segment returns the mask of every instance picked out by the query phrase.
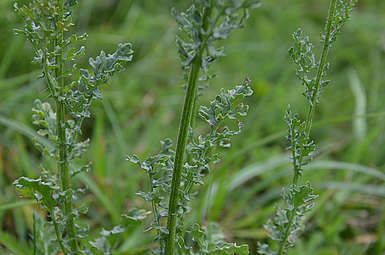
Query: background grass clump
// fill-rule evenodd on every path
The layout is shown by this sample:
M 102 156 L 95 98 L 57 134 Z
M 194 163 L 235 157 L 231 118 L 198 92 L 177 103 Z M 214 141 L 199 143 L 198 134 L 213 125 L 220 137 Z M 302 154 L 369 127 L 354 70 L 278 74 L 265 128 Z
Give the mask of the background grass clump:
M 306 219 L 306 229 L 289 254 L 380 254 L 384 251 L 385 189 L 385 102 L 383 98 L 385 88 L 385 2 L 381 0 L 359 1 L 353 17 L 345 26 L 328 59 L 333 64 L 328 75 L 333 84 L 323 91 L 323 99 L 315 115 L 312 138 L 318 142 L 315 160 L 304 169 L 304 178 L 312 183 L 319 196 L 316 205 Z M 149 156 L 159 145 L 159 138 L 175 137 L 183 95 L 182 83 L 183 77 L 175 48 L 176 23 L 170 12 L 172 5 L 183 10 L 191 1 L 154 1 L 82 0 L 74 16 L 77 27 L 89 34 L 86 57 L 80 60 L 83 65 L 102 48 L 111 53 L 118 42 L 131 41 L 136 52 L 126 71 L 113 78 L 110 86 L 101 87 L 104 99 L 92 106 L 92 118 L 85 121 L 84 136 L 91 138 L 91 147 L 82 163 L 93 162 L 92 172 L 77 179 L 79 185 L 88 187 L 89 191 L 82 201 L 89 208 L 88 216 L 83 219 L 94 231 L 119 224 L 120 215 L 133 207 L 149 207 L 134 194 L 147 187 L 145 174 L 125 161 L 125 154 L 133 152 L 142 158 Z M 244 29 L 236 30 L 225 44 L 226 57 L 217 62 L 212 70 L 218 75 L 201 99 L 202 103 L 209 102 L 220 88 L 237 84 L 241 75 L 247 75 L 253 82 L 254 95 L 246 100 L 251 107 L 243 132 L 234 138 L 232 147 L 221 151 L 222 161 L 211 175 L 194 203 L 195 212 L 186 221 L 216 221 L 227 240 L 249 244 L 254 254 L 258 243 L 268 237 L 262 226 L 274 211 L 274 204 L 279 202 L 280 191 L 291 173 L 286 147 L 286 127 L 282 117 L 288 104 L 297 109 L 306 109 L 301 87 L 295 75 L 295 69 L 290 63 L 287 49 L 292 45 L 291 34 L 300 26 L 306 34 L 319 35 L 323 29 L 329 1 L 281 0 L 277 1 L 264 1 L 260 8 L 253 10 Z M 20 176 L 37 177 L 41 157 L 31 141 L 33 134 L 31 110 L 34 99 L 48 97 L 44 84 L 38 79 L 39 67 L 29 63 L 33 55 L 30 45 L 21 38 L 13 35 L 13 28 L 21 26 L 21 20 L 13 11 L 13 0 L 2 0 L 0 4 L 0 192 L 0 215 L 1 219 L 0 254 L 28 254 L 29 235 L 33 227 L 31 210 L 39 210 L 35 203 L 17 198 L 12 182 Z M 150 236 L 142 234 L 142 227 L 136 227 L 125 233 L 124 243 L 119 246 L 122 253 L 129 251 L 138 253 L 152 242 Z M 321 42 L 314 41 L 316 52 Z

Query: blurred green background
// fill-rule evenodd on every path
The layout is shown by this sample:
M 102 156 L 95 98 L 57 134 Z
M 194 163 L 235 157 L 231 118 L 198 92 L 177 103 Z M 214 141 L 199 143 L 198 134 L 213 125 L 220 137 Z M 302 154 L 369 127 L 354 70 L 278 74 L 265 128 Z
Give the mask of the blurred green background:
M 289 254 L 385 254 L 384 224 L 385 216 L 385 0 L 362 0 L 330 53 L 331 70 L 329 76 L 332 82 L 323 93 L 320 107 L 317 111 L 312 135 L 319 147 L 314 161 L 305 172 L 304 178 L 312 182 L 320 196 L 314 209 L 306 219 L 307 224 L 297 245 Z M 248 75 L 255 93 L 249 101 L 250 112 L 244 132 L 235 139 L 232 147 L 221 152 L 222 161 L 211 174 L 196 200 L 191 218 L 204 222 L 217 221 L 228 240 L 248 244 L 255 255 L 256 242 L 267 238 L 262 226 L 272 214 L 282 187 L 290 181 L 291 172 L 286 149 L 284 112 L 289 102 L 297 112 L 304 113 L 305 100 L 301 95 L 303 88 L 296 78 L 294 66 L 289 63 L 287 51 L 292 44 L 291 33 L 300 27 L 310 36 L 319 53 L 319 36 L 323 28 L 328 6 L 328 0 L 265 0 L 259 9 L 253 10 L 245 28 L 235 31 L 224 44 L 227 56 L 214 65 L 217 77 L 200 101 L 207 102 L 221 88 L 231 88 Z M 119 223 L 119 216 L 134 206 L 148 208 L 134 193 L 147 187 L 144 174 L 124 160 L 131 152 L 143 156 L 159 151 L 159 140 L 169 137 L 175 140 L 183 97 L 183 75 L 176 54 L 175 40 L 176 25 L 170 11 L 172 6 L 182 9 L 188 6 L 189 0 L 82 0 L 74 15 L 78 33 L 88 31 L 87 58 L 96 55 L 101 49 L 112 50 L 118 42 L 132 42 L 135 50 L 134 61 L 107 86 L 102 89 L 104 100 L 92 106 L 93 117 L 85 123 L 85 133 L 91 137 L 91 146 L 86 160 L 92 160 L 93 168 L 87 177 L 81 177 L 78 181 L 88 186 L 89 190 L 83 201 L 90 207 L 87 220 L 93 230 Z M 33 177 L 38 174 L 40 155 L 31 142 L 34 132 L 31 122 L 31 109 L 36 98 L 48 99 L 44 84 L 38 79 L 39 67 L 31 63 L 31 47 L 23 38 L 14 36 L 12 29 L 23 25 L 12 9 L 13 0 L 0 0 L 0 151 L 0 254 L 29 254 L 28 245 L 32 222 L 31 211 L 39 209 L 31 202 L 17 197 L 12 182 L 22 175 Z M 138 248 L 149 246 L 151 236 L 142 234 L 143 228 L 138 228 L 126 234 L 119 251 L 123 254 L 139 254 Z

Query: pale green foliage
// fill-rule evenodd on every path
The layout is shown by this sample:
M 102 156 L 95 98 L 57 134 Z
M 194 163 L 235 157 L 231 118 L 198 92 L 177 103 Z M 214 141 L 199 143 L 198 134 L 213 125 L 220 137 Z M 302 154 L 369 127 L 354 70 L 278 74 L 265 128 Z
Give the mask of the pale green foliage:
M 81 131 L 83 119 L 90 116 L 90 107 L 93 99 L 102 98 L 98 86 L 106 82 L 117 72 L 121 71 L 124 63 L 131 61 L 133 52 L 130 43 L 119 44 L 117 50 L 111 54 L 106 54 L 102 51 L 100 55 L 89 60 L 90 70 L 77 67 L 76 60 L 80 57 L 85 55 L 85 46 L 79 46 L 86 38 L 87 34 L 79 35 L 71 34 L 72 23 L 71 8 L 75 6 L 78 1 L 72 0 L 63 1 L 31 0 L 29 4 L 19 8 L 15 3 L 15 9 L 24 19 L 25 24 L 23 29 L 17 29 L 16 32 L 25 36 L 32 45 L 35 53 L 34 62 L 40 64 L 42 71 L 42 78 L 45 78 L 51 102 L 42 102 L 36 99 L 33 111 L 33 122 L 38 128 L 37 134 L 48 139 L 51 144 L 42 144 L 36 139 L 36 146 L 45 157 L 49 157 L 57 162 L 57 169 L 41 170 L 41 176 L 35 179 L 30 179 L 22 177 L 15 181 L 16 188 L 23 196 L 35 198 L 44 209 L 49 213 L 56 237 L 56 247 L 53 252 L 41 246 L 37 246 L 35 254 L 55 254 L 60 251 L 66 254 L 91 254 L 87 243 L 79 241 L 87 236 L 88 226 L 81 226 L 79 222 L 75 222 L 79 215 L 87 212 L 87 208 L 77 208 L 71 203 L 85 191 L 73 187 L 71 183 L 71 177 L 90 168 L 89 164 L 75 168 L 71 163 L 74 159 L 82 157 L 88 148 L 89 139 L 81 140 Z M 38 223 L 47 232 L 50 225 Z M 94 246 L 101 243 L 107 244 L 97 240 L 90 243 Z M 117 232 L 102 233 L 102 238 Z M 33 242 L 40 243 L 39 239 Z
M 337 36 L 341 31 L 344 25 L 349 19 L 351 17 L 351 13 L 356 4 L 358 0 L 337 0 L 336 3 L 335 11 L 331 21 L 331 32 L 329 44 L 335 42 Z M 326 40 L 326 35 L 322 35 L 322 40 Z
M 322 61 L 327 61 L 324 58 L 317 62 L 313 50 L 313 45 L 310 41 L 309 37 L 303 35 L 302 29 L 298 29 L 293 35 L 294 45 L 289 51 L 290 58 L 297 66 L 296 72 L 298 77 L 302 82 L 305 87 L 304 95 L 310 104 L 312 105 L 319 102 L 319 97 L 322 90 L 329 82 L 329 81 L 325 79 L 326 72 L 329 67 L 329 63 Z M 323 50 L 328 51 L 335 41 L 338 34 L 340 33 L 343 26 L 350 17 L 350 14 L 356 1 L 354 0 L 336 0 L 335 6 L 333 8 L 333 12 L 329 18 L 325 33 L 321 35 L 321 41 L 323 42 L 324 46 Z
M 199 113 L 210 126 L 210 134 L 195 136 L 193 131 L 196 112 L 198 91 L 207 85 L 198 87 L 197 82 L 206 82 L 213 77 L 208 71 L 209 64 L 224 55 L 223 50 L 215 45 L 216 41 L 227 38 L 233 29 L 241 27 L 248 14 L 248 9 L 258 7 L 258 1 L 254 0 L 213 0 L 194 0 L 190 8 L 179 15 L 174 11 L 179 27 L 177 38 L 178 49 L 187 84 L 186 91 L 175 152 L 172 150 L 171 139 L 163 141 L 161 153 L 143 161 L 134 156 L 127 158 L 133 163 L 137 164 L 147 172 L 149 179 L 150 187 L 149 192 L 139 192 L 144 199 L 151 202 L 154 219 L 150 229 L 157 229 L 155 240 L 159 240 L 159 249 L 154 250 L 154 254 L 164 254 L 169 255 L 184 254 L 185 238 L 182 229 L 185 214 L 190 210 L 190 202 L 193 197 L 193 187 L 201 185 L 212 163 L 217 161 L 215 148 L 219 146 L 226 147 L 230 145 L 230 138 L 239 132 L 243 124 L 239 124 L 235 130 L 221 125 L 222 120 L 242 117 L 246 114 L 247 106 L 234 104 L 237 99 L 248 96 L 252 93 L 247 80 L 233 90 L 226 91 L 222 90 L 209 107 L 202 107 Z M 167 218 L 167 223 L 164 227 L 162 218 Z M 199 75 L 202 70 L 203 75 Z
M 183 225 L 177 221 L 183 222 L 183 218 L 179 218 L 181 206 L 185 199 L 182 194 L 184 159 L 187 144 L 190 130 L 194 127 L 197 99 L 200 93 L 197 91 L 207 86 L 197 86 L 198 81 L 206 82 L 214 76 L 208 73 L 208 66 L 219 57 L 224 55 L 223 49 L 215 47 L 214 42 L 228 37 L 231 31 L 235 28 L 239 28 L 247 17 L 249 8 L 253 8 L 258 6 L 258 1 L 254 0 L 233 0 L 229 1 L 219 0 L 195 0 L 191 6 L 186 12 L 176 16 L 179 26 L 179 32 L 177 38 L 178 49 L 183 68 L 187 71 L 186 79 L 187 83 L 186 94 L 180 123 L 175 156 L 171 184 L 171 189 L 168 209 L 167 226 L 168 231 L 166 240 L 165 251 L 165 255 L 174 255 L 176 251 L 176 244 L 180 245 L 181 233 L 178 225 Z M 194 172 L 190 171 L 187 178 L 190 182 L 194 182 Z M 187 163 L 191 165 L 193 159 L 191 155 L 187 155 Z M 204 74 L 200 76 L 201 69 Z
M 287 124 L 288 128 L 288 133 L 286 137 L 290 145 L 289 145 L 288 149 L 292 151 L 292 161 L 294 165 L 294 168 L 298 175 L 301 175 L 303 170 L 302 168 L 311 160 L 311 156 L 315 149 L 315 145 L 313 140 L 308 136 L 306 134 L 306 122 L 301 121 L 298 116 L 298 114 L 293 113 L 289 105 L 285 115 L 285 120 Z
M 21 194 L 26 197 L 32 197 L 36 199 L 41 205 L 49 211 L 53 210 L 56 205 L 57 207 L 57 200 L 58 202 L 60 188 L 57 184 L 57 180 L 53 178 L 48 177 L 48 174 L 43 172 L 42 176 L 37 179 L 31 179 L 24 177 L 18 179 L 13 183 Z
M 50 225 L 50 224 L 35 213 L 33 213 L 33 242 L 34 254 L 48 254 L 57 254 L 60 250 L 57 244 L 57 240 L 56 239 L 54 230 Z
M 217 147 L 229 147 L 233 136 L 239 134 L 243 126 L 241 119 L 247 115 L 248 106 L 241 101 L 246 97 L 251 96 L 253 93 L 249 85 L 249 81 L 245 80 L 233 89 L 227 90 L 221 89 L 220 94 L 216 96 L 215 100 L 211 101 L 210 106 L 200 106 L 199 115 L 206 121 L 209 126 L 210 132 L 204 135 L 195 136 L 192 129 L 190 129 L 189 140 L 186 150 L 188 156 L 190 160 L 184 164 L 183 173 L 184 180 L 181 185 L 181 203 L 183 210 L 179 217 L 181 224 L 183 223 L 184 212 L 189 211 L 189 204 L 194 195 L 192 187 L 194 186 L 198 187 L 203 184 L 203 177 L 210 172 L 211 165 L 219 161 L 216 151 Z M 226 124 L 232 124 L 233 128 Z M 229 123 L 228 121 L 236 123 Z
M 301 185 L 290 185 L 284 188 L 282 192 L 282 198 L 285 202 L 285 206 L 282 208 L 276 206 L 276 213 L 272 219 L 267 222 L 265 228 L 269 233 L 269 237 L 276 242 L 283 243 L 282 253 L 285 254 L 288 248 L 295 246 L 294 245 L 296 233 L 303 228 L 302 220 L 306 213 L 311 210 L 314 205 L 314 200 L 318 196 L 313 194 L 313 189 L 309 183 Z M 269 250 L 267 244 L 259 244 L 259 254 L 279 254 Z
M 315 90 L 315 80 L 314 73 L 317 69 L 317 65 L 313 51 L 313 46 L 310 41 L 309 37 L 302 38 L 302 30 L 298 29 L 293 35 L 294 42 L 294 46 L 289 50 L 289 54 L 291 59 L 298 67 L 296 70 L 297 77 L 300 79 L 305 87 L 304 95 L 310 104 L 312 104 L 312 100 Z M 323 85 L 321 82 L 321 87 L 327 84 L 325 80 Z
M 161 224 L 162 218 L 167 217 L 168 201 L 168 197 L 170 192 L 171 180 L 172 176 L 173 162 L 175 155 L 175 151 L 172 150 L 172 143 L 171 139 L 166 139 L 161 142 L 161 149 L 159 153 L 142 161 L 136 155 L 130 156 L 126 159 L 131 163 L 136 164 L 147 173 L 150 187 L 149 191 L 145 192 L 144 191 L 136 193 L 146 201 L 151 202 L 152 206 L 153 218 L 154 218 L 152 223 L 148 230 L 156 230 L 157 232 L 155 239 L 161 242 L 165 239 L 164 235 L 168 233 L 167 228 Z
M 194 255 L 235 255 L 233 254 L 242 255 L 248 255 L 249 253 L 247 245 L 238 246 L 234 243 L 226 243 L 224 240 L 224 236 L 220 230 L 217 224 L 213 223 L 209 223 L 206 227 L 203 228 L 199 226 L 196 222 L 186 234 L 186 241 L 184 247 L 182 248 L 183 254 Z
M 244 97 L 251 96 L 253 92 L 249 85 L 249 81 L 245 80 L 241 84 L 233 89 L 227 90 L 221 89 L 220 94 L 216 96 L 215 100 L 211 101 L 209 106 L 201 106 L 199 112 L 200 117 L 208 123 L 210 131 L 208 134 L 195 137 L 192 129 L 190 129 L 189 142 L 186 149 L 190 159 L 184 166 L 186 170 L 184 175 L 187 181 L 183 184 L 185 196 L 184 200 L 188 201 L 191 199 L 185 199 L 191 197 L 191 189 L 193 185 L 198 186 L 203 183 L 202 176 L 209 172 L 211 163 L 217 163 L 219 160 L 215 152 L 215 148 L 220 147 L 231 147 L 231 137 L 240 133 L 244 124 L 239 120 L 247 115 L 248 105 L 243 104 L 241 101 Z M 235 128 L 228 127 L 226 124 L 226 119 L 235 121 Z
M 305 87 L 304 95 L 308 103 L 308 109 L 305 121 L 300 120 L 299 114 L 293 113 L 289 105 L 285 115 L 285 120 L 288 126 L 288 133 L 287 137 L 293 165 L 294 175 L 292 184 L 283 189 L 282 196 L 282 200 L 286 203 L 283 208 L 276 206 L 276 211 L 275 215 L 265 226 L 270 238 L 277 243 L 277 250 L 272 249 L 266 244 L 259 243 L 258 253 L 268 255 L 279 255 L 286 254 L 289 248 L 294 246 L 297 233 L 303 226 L 302 219 L 305 215 L 314 205 L 314 201 L 317 197 L 314 193 L 310 183 L 301 184 L 300 179 L 302 175 L 303 167 L 311 160 L 312 154 L 315 150 L 315 143 L 310 137 L 313 116 L 315 108 L 319 102 L 320 95 L 323 89 L 329 82 L 325 78 L 326 72 L 329 67 L 327 60 L 328 52 L 337 35 L 341 32 L 342 27 L 349 17 L 355 2 L 352 0 L 330 0 L 329 13 L 326 24 L 325 33 L 320 37 L 323 44 L 322 52 L 318 62 L 313 52 L 313 46 L 310 41 L 309 37 L 304 37 L 300 29 L 293 34 L 294 45 L 289 51 L 290 58 L 297 66 L 296 72 L 297 76 Z
M 126 231 L 135 229 L 138 225 L 142 224 L 142 221 L 146 218 L 148 213 L 143 210 L 137 210 L 135 207 L 126 214 L 122 216 L 120 225 L 115 226 L 108 230 L 103 228 L 100 232 L 98 237 L 93 240 L 88 242 L 90 246 L 88 250 L 89 253 L 95 255 L 106 255 L 113 254 L 114 248 L 114 244 L 116 244 L 116 237 Z
M 249 10 L 259 6 L 259 0 L 194 0 L 192 5 L 186 11 L 179 14 L 173 9 L 173 12 L 179 26 L 178 33 L 176 39 L 179 55 L 183 69 L 186 70 L 186 81 L 188 78 L 188 73 L 195 58 L 199 58 L 200 66 L 203 73 L 199 78 L 199 81 L 204 83 L 197 88 L 200 90 L 207 86 L 207 82 L 216 75 L 209 73 L 209 65 L 225 55 L 224 51 L 224 47 L 217 47 L 214 42 L 228 38 L 233 30 L 242 27 L 245 20 L 247 19 Z
M 178 254 L 235 254 L 248 254 L 239 252 L 249 250 L 243 246 L 239 247 L 234 244 L 227 244 L 222 241 L 211 247 L 208 252 L 213 252 L 215 249 L 215 253 L 206 253 L 204 247 L 197 253 L 193 253 L 193 248 L 186 248 L 193 242 L 198 245 L 203 245 L 198 242 L 203 242 L 202 238 L 198 239 L 197 235 L 191 240 L 187 240 L 182 230 L 183 224 L 183 218 L 191 209 L 190 203 L 195 194 L 193 187 L 198 187 L 203 184 L 204 178 L 210 170 L 211 165 L 218 162 L 218 157 L 215 151 L 217 147 L 226 147 L 230 146 L 232 136 L 240 133 L 243 125 L 240 120 L 247 115 L 248 106 L 242 102 L 242 98 L 253 95 L 249 83 L 247 79 L 233 89 L 227 90 L 221 89 L 220 94 L 211 102 L 209 106 L 201 106 L 199 114 L 207 123 L 210 131 L 207 134 L 195 136 L 191 128 L 189 135 L 189 143 L 186 149 L 187 155 L 191 160 L 183 165 L 181 188 L 180 187 L 178 210 L 177 241 Z M 145 160 L 141 160 L 135 155 L 128 157 L 128 161 L 136 165 L 145 170 L 148 176 L 150 187 L 148 192 L 137 192 L 141 197 L 152 204 L 152 210 L 154 219 L 148 230 L 156 230 L 157 234 L 154 240 L 159 240 L 160 244 L 160 248 L 154 251 L 155 254 L 164 254 L 164 245 L 168 232 L 167 228 L 163 224 L 162 219 L 167 217 L 168 206 L 175 152 L 172 148 L 172 143 L 169 138 L 161 142 L 161 149 L 159 153 L 150 157 Z M 232 120 L 236 122 L 236 129 L 228 128 L 226 120 Z M 195 225 L 189 231 L 189 233 L 197 233 L 197 225 Z

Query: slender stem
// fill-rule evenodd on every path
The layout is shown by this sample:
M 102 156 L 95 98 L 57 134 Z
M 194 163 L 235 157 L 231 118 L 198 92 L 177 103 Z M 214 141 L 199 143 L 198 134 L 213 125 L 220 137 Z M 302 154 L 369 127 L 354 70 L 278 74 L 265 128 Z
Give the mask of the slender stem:
M 36 220 L 36 214 L 37 213 L 33 212 L 33 255 L 37 255 L 37 237 Z
M 314 93 L 312 96 L 308 111 L 307 117 L 305 121 L 305 139 L 309 138 L 310 133 L 312 125 L 313 116 L 317 102 L 317 99 L 320 87 L 320 84 L 323 74 L 330 45 L 330 40 L 332 29 L 332 24 L 333 18 L 335 14 L 336 4 L 336 0 L 330 0 L 328 16 L 326 27 L 326 35 L 325 35 L 323 48 L 317 72 L 315 88 Z M 287 241 L 290 234 L 290 230 L 296 213 L 297 207 L 294 207 L 290 214 L 288 221 L 287 227 L 284 234 L 284 239 L 280 243 L 278 253 L 278 255 L 283 255 Z M 296 148 L 292 148 L 293 154 L 293 159 L 294 175 L 292 183 L 295 187 L 298 183 L 300 175 L 299 172 L 302 166 L 303 162 L 303 152 L 301 155 L 297 163 L 295 160 L 294 154 Z M 301 151 L 305 148 L 303 143 L 299 146 L 301 146 Z M 292 144 L 296 144 L 293 141 Z
M 333 18 L 335 14 L 336 4 L 336 0 L 330 0 L 329 12 L 326 27 L 326 34 L 324 40 L 323 48 L 318 67 L 316 78 L 315 89 L 311 99 L 311 103 L 309 105 L 307 116 L 305 122 L 305 139 L 309 138 L 312 125 L 313 117 L 314 113 L 317 103 L 317 98 L 319 93 L 321 80 L 324 72 L 327 58 L 330 46 L 330 39 L 332 31 L 332 24 Z M 293 180 L 293 184 L 297 184 L 299 177 L 299 170 L 301 168 L 303 160 L 303 152 L 299 159 L 299 169 L 295 168 L 295 174 Z M 301 152 L 304 148 L 304 144 L 301 144 Z
M 181 183 L 181 178 L 185 151 L 187 142 L 188 130 L 191 124 L 191 121 L 194 115 L 193 111 L 196 99 L 197 89 L 197 80 L 201 66 L 201 60 L 210 32 L 204 36 L 200 33 L 201 44 L 198 52 L 194 58 L 191 67 L 188 79 L 188 83 L 183 108 L 181 121 L 180 121 L 174 165 L 168 213 L 167 225 L 168 233 L 165 250 L 165 255 L 175 255 L 176 226 L 179 198 L 179 191 Z M 208 32 L 209 20 L 212 10 L 212 5 L 210 5 L 205 11 L 203 15 L 203 31 Z
M 51 208 L 50 212 L 52 219 L 55 231 L 55 232 L 57 239 L 58 242 L 61 249 L 62 249 L 63 255 L 66 255 L 67 253 L 67 252 L 63 244 L 60 233 L 58 228 L 58 224 L 57 224 L 53 209 Z
M 63 100 L 62 100 L 64 88 L 64 73 L 63 52 L 62 45 L 64 41 L 64 32 L 61 28 L 59 37 L 56 40 L 56 46 L 60 45 L 59 49 L 60 49 L 56 57 L 56 63 L 58 67 L 55 72 L 55 75 L 58 82 L 58 96 L 56 97 L 57 119 L 57 131 L 59 147 L 59 156 L 58 167 L 60 175 L 61 183 L 61 189 L 63 192 L 67 192 L 65 196 L 64 207 L 64 214 L 66 217 L 66 231 L 69 238 L 70 239 L 69 244 L 72 252 L 76 254 L 77 250 L 77 244 L 75 232 L 75 229 L 72 212 L 72 203 L 71 180 L 68 161 L 67 148 L 66 144 L 65 121 L 66 123 L 65 115 L 66 117 L 65 106 Z M 64 10 L 64 0 L 58 0 L 59 14 L 59 21 L 57 22 L 62 22 Z
M 295 140 L 295 132 L 293 127 L 290 136 L 291 134 L 291 139 L 292 149 L 291 147 L 292 152 L 292 156 L 294 172 L 293 182 L 295 185 L 298 181 L 299 172 L 300 170 L 298 168 L 298 163 L 300 163 L 301 162 L 297 162 L 296 154 L 297 148 Z
M 153 199 L 151 205 L 152 205 L 152 209 L 154 217 L 155 220 L 157 225 L 160 226 L 160 218 L 159 213 L 157 208 L 156 203 Z M 149 179 L 150 185 L 150 189 L 152 193 L 154 190 L 153 182 L 153 178 L 151 173 L 147 172 L 147 174 Z M 164 244 L 164 240 L 160 240 L 160 248 L 162 251 Z M 160 230 L 158 230 L 158 235 L 160 234 Z

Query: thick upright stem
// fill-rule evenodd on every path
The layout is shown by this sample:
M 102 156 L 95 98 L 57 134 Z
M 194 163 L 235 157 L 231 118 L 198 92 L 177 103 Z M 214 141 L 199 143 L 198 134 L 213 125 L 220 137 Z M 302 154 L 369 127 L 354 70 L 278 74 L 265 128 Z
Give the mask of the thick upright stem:
M 192 67 L 189 75 L 187 91 L 185 97 L 182 115 L 178 136 L 172 181 L 170 198 L 169 205 L 167 226 L 168 230 L 168 235 L 166 245 L 166 255 L 174 255 L 175 246 L 176 226 L 180 184 L 185 151 L 187 139 L 188 130 L 190 123 L 193 107 L 197 91 L 196 90 L 196 81 L 199 73 L 200 67 L 201 56 L 196 56 L 192 64 Z
M 68 236 L 70 240 L 70 246 L 72 251 L 76 253 L 77 249 L 77 245 L 73 218 L 72 211 L 72 199 L 71 184 L 69 166 L 67 158 L 67 153 L 65 131 L 65 110 L 63 102 L 56 100 L 57 112 L 57 128 L 59 143 L 59 158 L 58 167 L 60 175 L 61 183 L 61 190 L 66 193 L 64 205 L 64 214 L 67 219 L 66 230 Z
M 165 251 L 165 255 L 175 255 L 175 250 L 176 231 L 177 223 L 177 215 L 179 199 L 179 191 L 181 182 L 181 178 L 185 152 L 186 148 L 188 134 L 188 130 L 191 124 L 192 119 L 194 115 L 194 111 L 196 102 L 197 88 L 197 81 L 201 65 L 201 61 L 202 57 L 208 37 L 209 18 L 213 9 L 209 6 L 205 11 L 203 18 L 203 25 L 202 29 L 208 33 L 204 36 L 200 35 L 201 46 L 198 52 L 192 61 L 191 68 L 189 73 L 187 89 L 183 106 L 182 117 L 180 121 L 175 158 L 174 163 L 173 173 L 170 198 L 168 211 L 167 228 L 169 233 L 167 237 Z
M 64 214 L 66 218 L 66 232 L 70 240 L 69 244 L 71 251 L 75 255 L 77 252 L 77 244 L 75 232 L 75 229 L 72 212 L 72 198 L 70 174 L 68 160 L 65 129 L 66 117 L 65 106 L 63 100 L 62 102 L 64 87 L 64 74 L 63 51 L 61 44 L 64 42 L 64 31 L 60 29 L 60 34 L 56 40 L 55 46 L 59 46 L 60 49 L 56 57 L 57 68 L 55 72 L 55 77 L 58 82 L 58 96 L 56 97 L 57 121 L 57 131 L 59 147 L 59 154 L 58 169 L 60 174 L 61 184 L 61 190 L 66 193 L 64 204 Z M 64 0 L 58 0 L 59 18 L 58 22 L 62 22 L 64 10 Z

